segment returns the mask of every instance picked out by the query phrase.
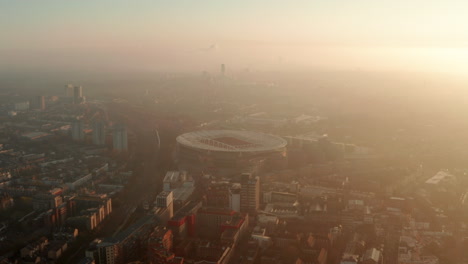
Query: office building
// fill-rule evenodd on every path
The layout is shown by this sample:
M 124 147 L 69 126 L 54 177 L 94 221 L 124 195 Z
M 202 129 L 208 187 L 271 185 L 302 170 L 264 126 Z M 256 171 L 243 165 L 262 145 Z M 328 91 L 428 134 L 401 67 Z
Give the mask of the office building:
M 73 97 L 74 95 L 74 86 L 71 84 L 67 84 L 66 86 L 65 84 L 64 96 L 67 97 Z
M 36 97 L 35 97 L 33 101 L 32 106 L 34 109 L 43 110 L 45 110 L 46 106 L 45 105 L 45 97 L 43 96 L 38 96 Z
M 97 245 L 97 259 L 95 259 L 96 263 L 103 264 L 112 264 L 123 263 L 122 259 L 123 259 L 122 249 L 117 242 L 111 241 L 104 241 L 106 242 L 102 242 Z
M 93 130 L 92 134 L 93 138 L 93 144 L 100 146 L 105 145 L 106 141 L 106 125 L 104 121 L 98 120 L 93 123 Z
M 164 191 L 159 194 L 158 195 L 156 199 L 156 206 L 159 207 L 169 207 L 173 202 L 173 193 L 170 191 Z
M 79 104 L 81 103 L 83 99 L 83 95 L 82 88 L 81 86 L 75 86 L 73 89 L 73 100 L 74 104 Z
M 260 182 L 259 177 L 255 177 L 249 173 L 245 173 L 241 175 L 240 205 L 240 211 L 252 214 L 256 213 L 259 208 L 260 200 Z
M 229 220 L 238 213 L 235 212 L 227 208 L 219 208 L 203 207 L 197 212 L 196 217 L 195 225 L 197 237 L 209 239 L 214 239 L 219 237 L 221 233 L 221 225 Z
M 157 195 L 155 203 L 156 209 L 155 214 L 159 216 L 160 220 L 165 223 L 173 217 L 174 200 L 172 191 L 163 191 Z
M 30 109 L 30 103 L 27 101 L 23 101 L 25 102 L 19 102 L 14 104 L 14 107 L 13 107 L 15 111 L 26 111 Z
M 76 141 L 80 141 L 84 140 L 84 125 L 82 120 L 76 120 L 72 122 L 71 132 L 72 136 L 72 139 Z
M 114 127 L 113 132 L 113 149 L 117 151 L 127 151 L 128 147 L 127 134 L 127 130 L 125 126 L 123 125 L 118 125 Z
M 230 208 L 230 189 L 231 185 L 229 182 L 223 181 L 221 182 L 213 182 L 210 184 L 206 193 L 206 206 L 210 207 L 223 208 Z

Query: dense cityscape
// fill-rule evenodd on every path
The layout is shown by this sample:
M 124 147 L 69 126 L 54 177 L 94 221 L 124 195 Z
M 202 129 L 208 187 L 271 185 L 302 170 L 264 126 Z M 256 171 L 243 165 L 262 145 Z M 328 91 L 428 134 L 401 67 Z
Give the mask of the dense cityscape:
M 259 91 L 272 85 L 268 82 L 251 82 L 226 76 L 223 64 L 218 74 L 188 77 L 193 85 L 207 85 L 208 92 L 196 95 L 192 94 L 165 93 L 160 89 L 141 91 L 142 95 L 126 99 L 87 96 L 87 88 L 71 84 L 50 89 L 57 92 L 49 95 L 36 95 L 4 92 L 2 96 L 0 206 L 0 263 L 185 263 L 332 264 L 421 264 L 454 263 L 468 258 L 464 250 L 467 244 L 464 235 L 467 227 L 464 219 L 467 182 L 461 169 L 425 168 L 421 163 L 392 161 L 389 154 L 361 142 L 327 135 L 325 128 L 331 123 L 330 118 L 304 104 L 273 111 L 269 100 L 256 104 L 230 96 L 228 90 L 246 86 Z M 199 111 L 189 115 L 177 110 L 182 103 L 186 109 L 195 108 Z M 166 87 L 179 82 L 180 77 L 165 77 Z
M 0 0 L 0 264 L 468 264 L 468 1 L 395 0 L 391 1 L 359 0 L 352 1 L 198 0 L 167 1 L 157 0 L 30 1 Z

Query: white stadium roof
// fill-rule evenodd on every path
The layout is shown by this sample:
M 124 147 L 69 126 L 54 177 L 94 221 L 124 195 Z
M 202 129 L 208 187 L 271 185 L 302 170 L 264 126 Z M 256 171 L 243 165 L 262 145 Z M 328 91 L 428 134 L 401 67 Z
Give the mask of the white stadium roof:
M 177 142 L 182 145 L 191 148 L 195 148 L 212 151 L 233 152 L 257 152 L 273 150 L 287 146 L 287 141 L 280 137 L 263 133 L 250 131 L 230 130 L 202 130 L 200 131 L 196 131 L 183 134 L 177 137 Z

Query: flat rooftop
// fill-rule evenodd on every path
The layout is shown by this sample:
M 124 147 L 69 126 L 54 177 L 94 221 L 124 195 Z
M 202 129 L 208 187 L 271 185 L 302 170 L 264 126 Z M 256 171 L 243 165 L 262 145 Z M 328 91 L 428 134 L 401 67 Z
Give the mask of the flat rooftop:
M 163 181 L 166 182 L 175 182 L 179 180 L 179 178 L 180 172 L 178 171 L 168 171 L 165 176 Z

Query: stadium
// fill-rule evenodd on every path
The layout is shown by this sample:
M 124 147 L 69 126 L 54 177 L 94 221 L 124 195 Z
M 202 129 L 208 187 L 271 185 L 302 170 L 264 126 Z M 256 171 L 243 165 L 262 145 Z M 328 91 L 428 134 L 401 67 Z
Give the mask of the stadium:
M 257 172 L 263 168 L 265 164 L 281 164 L 286 158 L 286 148 L 287 142 L 280 137 L 262 133 L 249 131 L 227 130 L 207 130 L 203 131 L 197 131 L 184 134 L 177 137 L 176 163 L 180 169 L 196 172 L 211 173 L 223 176 L 227 176 L 245 172 Z

